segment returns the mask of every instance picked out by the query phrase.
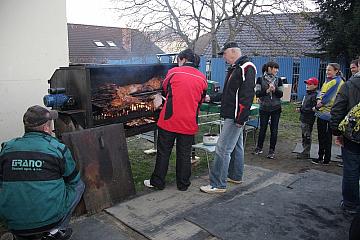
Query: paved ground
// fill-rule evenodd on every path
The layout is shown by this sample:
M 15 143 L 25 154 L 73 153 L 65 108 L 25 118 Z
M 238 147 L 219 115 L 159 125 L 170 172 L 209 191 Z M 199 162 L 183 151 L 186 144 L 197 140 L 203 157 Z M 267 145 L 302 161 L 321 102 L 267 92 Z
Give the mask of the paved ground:
M 265 155 L 257 156 L 251 154 L 252 145 L 248 144 L 245 155 L 246 163 L 244 185 L 230 185 L 228 193 L 220 195 L 208 195 L 200 192 L 198 187 L 208 182 L 207 176 L 200 177 L 193 179 L 192 185 L 187 192 L 183 192 L 177 191 L 175 186 L 169 186 L 163 191 L 153 191 L 149 190 L 139 194 L 136 198 L 119 204 L 107 209 L 103 212 L 90 216 L 85 216 L 72 220 L 72 226 L 74 230 L 73 240 L 112 239 L 117 240 L 130 239 L 134 240 L 157 239 L 165 240 L 168 239 L 196 239 L 212 240 L 226 238 L 226 236 L 216 235 L 204 225 L 192 223 L 187 217 L 193 212 L 209 203 L 216 203 L 228 202 L 235 197 L 241 199 L 247 198 L 253 194 L 259 194 L 263 190 L 274 184 L 282 186 L 288 186 L 297 174 L 305 172 L 314 169 L 329 173 L 330 178 L 332 176 L 338 184 L 337 194 L 339 199 L 341 198 L 340 185 L 341 187 L 340 177 L 335 175 L 341 175 L 342 169 L 335 163 L 331 163 L 330 166 L 315 165 L 311 164 L 310 160 L 302 160 L 296 159 L 296 154 L 291 153 L 296 143 L 294 142 L 279 142 L 276 152 L 276 159 L 272 160 L 267 159 Z M 316 239 L 325 239 L 318 236 Z M 340 239 L 346 239 L 346 235 Z M 337 209 L 333 210 L 338 214 Z M 334 205 L 336 209 L 337 203 Z
M 212 236 L 208 232 L 185 219 L 186 215 L 194 209 L 203 204 L 212 201 L 217 198 L 226 197 L 228 194 L 214 195 L 204 194 L 199 191 L 199 187 L 208 183 L 208 178 L 198 178 L 193 180 L 190 188 L 185 192 L 178 191 L 175 186 L 171 186 L 162 191 L 155 191 L 127 202 L 120 204 L 105 210 L 119 220 L 142 234 L 150 239 L 160 239 L 164 240 L 169 239 L 206 239 Z M 240 187 L 244 190 L 239 194 L 245 194 L 264 187 L 273 183 L 282 183 L 289 179 L 291 175 L 272 171 L 256 167 L 246 166 L 245 184 L 241 186 L 230 184 L 228 191 L 231 192 Z
M 329 229 L 334 230 L 334 223 L 340 222 L 335 229 L 338 235 L 332 234 L 330 239 L 338 240 L 346 239 L 347 228 L 351 219 L 344 217 L 337 207 L 337 202 L 340 198 L 340 188 L 341 176 L 311 170 L 310 173 L 314 176 L 324 176 L 323 178 L 311 180 L 322 184 L 314 184 L 303 180 L 303 174 L 290 174 L 247 165 L 245 171 L 244 184 L 240 185 L 230 184 L 226 194 L 209 195 L 200 192 L 198 187 L 208 182 L 207 176 L 194 179 L 188 191 L 184 192 L 177 191 L 175 186 L 170 186 L 162 191 L 153 191 L 107 209 L 102 213 L 79 219 L 73 222 L 74 233 L 73 240 L 97 239 L 101 236 L 107 236 L 102 239 L 137 239 L 141 240 L 146 239 L 172 240 L 187 239 L 195 240 L 240 239 L 233 235 L 228 235 L 229 229 L 224 234 L 224 228 L 219 228 L 219 224 L 224 223 L 228 226 L 231 213 L 221 211 L 213 214 L 206 211 L 208 206 L 214 208 L 214 206 L 226 207 L 226 204 L 237 204 L 235 200 L 254 202 L 251 198 L 258 198 L 262 195 L 268 196 L 272 203 L 265 202 L 260 213 L 264 212 L 264 219 L 275 214 L 277 219 L 283 219 L 281 206 L 286 206 L 286 196 L 282 194 L 292 188 L 306 184 L 307 191 L 316 193 L 317 199 L 328 199 L 324 203 L 328 209 L 323 210 L 309 209 L 307 203 L 302 204 L 306 198 L 311 196 L 304 192 L 302 198 L 298 197 L 293 193 L 291 198 L 292 204 L 296 203 L 296 211 L 291 206 L 286 208 L 287 212 L 293 212 L 297 216 L 304 219 L 304 214 L 311 219 L 313 225 L 319 226 L 314 231 L 310 226 L 304 227 L 307 221 L 298 224 L 296 219 L 287 225 L 286 219 L 281 222 L 284 226 L 281 233 L 285 232 L 291 236 L 292 232 L 305 237 L 292 239 L 329 239 L 327 233 Z M 253 214 L 259 216 L 259 205 L 248 204 L 246 225 L 242 225 L 242 221 L 238 223 L 238 229 L 250 229 L 249 222 L 259 222 L 255 217 L 251 218 Z M 266 239 L 273 240 L 278 239 L 278 231 L 268 232 L 263 236 L 264 228 L 254 229 L 252 235 L 256 237 L 248 239 L 257 239 L 262 236 Z M 320 190 L 324 184 L 331 184 L 331 199 L 329 193 L 329 188 L 324 189 L 324 197 Z M 203 220 L 210 219 L 215 217 L 215 221 L 218 225 Z M 271 225 L 266 225 L 266 229 L 272 229 Z M 234 209 L 236 216 L 240 213 Z M 233 219 L 234 222 L 242 216 Z M 321 205 L 321 200 L 316 204 Z

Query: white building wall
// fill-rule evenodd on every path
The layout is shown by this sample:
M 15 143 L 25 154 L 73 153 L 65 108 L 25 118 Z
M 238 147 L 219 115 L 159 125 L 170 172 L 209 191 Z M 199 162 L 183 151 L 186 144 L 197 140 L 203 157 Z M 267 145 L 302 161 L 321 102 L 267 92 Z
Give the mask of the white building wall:
M 55 69 L 61 66 L 67 66 L 69 62 L 66 11 L 66 0 L 0 0 L 0 98 L 0 142 L 19 136 L 23 134 L 22 116 L 29 106 L 37 104 L 43 106 L 42 97 L 47 93 L 48 85 L 47 81 L 51 76 Z

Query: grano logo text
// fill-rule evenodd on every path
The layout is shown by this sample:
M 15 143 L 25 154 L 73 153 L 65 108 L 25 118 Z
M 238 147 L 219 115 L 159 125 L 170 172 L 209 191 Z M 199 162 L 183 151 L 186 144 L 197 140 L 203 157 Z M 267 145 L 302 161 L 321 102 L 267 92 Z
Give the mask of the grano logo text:
M 12 167 L 32 167 L 41 168 L 43 165 L 43 161 L 39 160 L 31 160 L 15 159 L 13 160 L 12 161 Z

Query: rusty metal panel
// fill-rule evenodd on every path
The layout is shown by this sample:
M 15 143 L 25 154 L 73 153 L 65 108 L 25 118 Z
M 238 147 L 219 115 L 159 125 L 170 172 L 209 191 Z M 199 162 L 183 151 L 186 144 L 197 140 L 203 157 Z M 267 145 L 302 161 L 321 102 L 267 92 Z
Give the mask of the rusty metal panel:
M 69 147 L 80 170 L 82 178 L 86 186 L 85 192 L 83 198 L 87 212 L 94 213 L 111 206 L 125 199 L 130 196 L 135 194 L 135 189 L 128 154 L 126 141 L 123 124 L 114 124 L 105 126 L 67 133 L 62 134 L 62 141 Z

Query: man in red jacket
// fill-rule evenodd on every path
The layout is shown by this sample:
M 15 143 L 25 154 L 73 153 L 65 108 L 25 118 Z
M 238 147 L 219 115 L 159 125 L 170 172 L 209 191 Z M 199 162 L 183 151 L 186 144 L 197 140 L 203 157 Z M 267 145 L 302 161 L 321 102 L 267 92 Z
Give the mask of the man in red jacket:
M 150 180 L 144 180 L 144 185 L 148 187 L 154 187 L 162 190 L 165 186 L 165 177 L 167 173 L 169 162 L 169 158 L 176 139 L 176 181 L 178 190 L 185 191 L 190 186 L 191 166 L 191 151 L 194 135 L 198 132 L 197 117 L 199 112 L 200 106 L 203 101 L 206 94 L 207 86 L 207 81 L 205 75 L 196 69 L 199 63 L 199 58 L 191 49 L 187 49 L 179 53 L 177 58 L 179 67 L 170 69 L 163 83 L 163 89 L 166 95 L 166 100 L 160 114 L 158 122 L 158 129 L 157 152 L 155 168 Z

